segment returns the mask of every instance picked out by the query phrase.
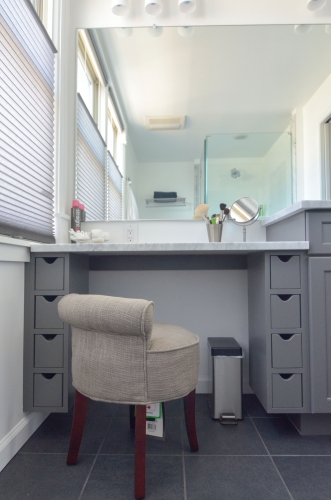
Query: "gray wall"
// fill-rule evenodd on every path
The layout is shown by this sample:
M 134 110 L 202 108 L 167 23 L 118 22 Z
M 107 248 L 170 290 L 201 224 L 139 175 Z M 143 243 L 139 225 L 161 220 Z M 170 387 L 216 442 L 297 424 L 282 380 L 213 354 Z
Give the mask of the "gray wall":
M 198 392 L 206 392 L 208 376 L 207 364 L 208 360 L 207 343 L 207 337 L 218 336 L 228 336 L 235 337 L 244 350 L 246 358 L 244 360 L 244 392 L 251 392 L 248 382 L 248 318 L 247 295 L 247 270 L 199 270 L 197 271 L 90 271 L 90 293 L 128 297 L 141 298 L 155 301 L 155 321 L 173 323 L 191 330 L 200 337 L 201 349 L 201 360 Z

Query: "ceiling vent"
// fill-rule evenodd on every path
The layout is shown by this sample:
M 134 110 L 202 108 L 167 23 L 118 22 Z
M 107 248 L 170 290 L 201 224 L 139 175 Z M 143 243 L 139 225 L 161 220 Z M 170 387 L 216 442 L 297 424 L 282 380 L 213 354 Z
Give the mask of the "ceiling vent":
M 146 125 L 149 130 L 179 130 L 184 128 L 185 124 L 185 115 L 166 115 L 164 116 L 146 116 Z

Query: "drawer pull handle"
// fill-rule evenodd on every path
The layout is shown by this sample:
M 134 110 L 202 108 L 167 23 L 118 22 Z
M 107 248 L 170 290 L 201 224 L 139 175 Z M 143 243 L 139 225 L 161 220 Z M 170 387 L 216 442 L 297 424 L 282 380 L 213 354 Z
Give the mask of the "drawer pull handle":
M 291 295 L 286 294 L 282 294 L 277 296 L 283 301 L 287 301 L 293 296 Z
M 53 264 L 57 259 L 57 257 L 45 257 L 42 259 L 46 262 L 45 263 L 49 264 Z
M 57 296 L 43 296 L 46 301 L 51 303 L 52 302 L 56 300 Z
M 291 339 L 294 335 L 295 334 L 280 334 L 280 336 L 283 340 L 287 341 Z
M 293 256 L 291 255 L 280 255 L 282 256 L 278 256 L 278 259 L 285 263 L 289 261 Z
M 50 380 L 54 378 L 56 374 L 54 373 L 44 373 L 46 374 L 41 374 L 44 379 Z
M 279 374 L 282 379 L 287 380 L 288 380 L 293 377 L 293 374 Z
M 54 340 L 54 339 L 56 336 L 56 334 L 44 334 L 42 335 L 46 341 L 50 341 Z

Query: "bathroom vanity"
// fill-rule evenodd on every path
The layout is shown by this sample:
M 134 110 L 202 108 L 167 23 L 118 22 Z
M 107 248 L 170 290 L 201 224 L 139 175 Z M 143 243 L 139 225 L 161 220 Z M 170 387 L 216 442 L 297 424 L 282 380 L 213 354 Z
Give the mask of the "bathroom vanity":
M 35 245 L 31 247 L 31 260 L 26 266 L 25 356 L 24 363 L 24 411 L 68 411 L 68 398 L 70 391 L 70 333 L 68 327 L 61 322 L 57 314 L 57 302 L 67 293 L 89 293 L 89 270 L 179 270 L 247 269 L 248 281 L 249 353 L 250 385 L 268 413 L 292 413 L 292 418 L 302 433 L 314 433 L 322 428 L 325 434 L 331 433 L 331 385 L 330 372 L 331 348 L 328 344 L 328 336 L 331 329 L 331 313 L 326 306 L 331 297 L 331 210 L 314 202 L 314 209 L 306 201 L 267 219 L 263 223 L 266 227 L 267 241 L 239 243 L 183 243 L 48 245 Z
M 250 384 L 268 412 L 295 413 L 291 419 L 303 434 L 331 433 L 331 356 L 330 336 L 331 332 L 331 211 L 325 209 L 329 202 L 317 202 L 304 201 L 269 218 L 265 223 L 267 241 L 290 241 L 296 237 L 309 242 L 309 251 L 296 254 L 286 253 L 285 258 L 272 256 L 263 258 L 253 256 L 248 258 L 250 334 L 251 355 L 250 362 Z M 264 305 L 264 313 L 261 318 L 256 306 L 250 299 L 252 293 L 258 293 Z M 263 325 L 265 329 L 262 335 Z

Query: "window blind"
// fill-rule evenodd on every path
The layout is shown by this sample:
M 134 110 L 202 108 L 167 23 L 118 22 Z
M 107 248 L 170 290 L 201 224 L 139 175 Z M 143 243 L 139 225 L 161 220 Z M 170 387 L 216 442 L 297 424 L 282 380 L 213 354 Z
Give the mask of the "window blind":
M 117 220 L 122 218 L 122 175 L 117 166 L 112 156 L 108 150 L 107 155 L 107 220 Z
M 33 8 L 29 0 L 1 0 L 0 5 L 0 233 L 48 243 L 54 242 L 54 54 L 56 50 Z
M 106 170 L 106 145 L 95 123 L 83 101 L 78 93 L 77 102 L 77 136 L 76 159 L 76 198 L 81 201 L 84 205 L 86 213 L 86 220 L 106 220 L 106 190 L 105 186 Z

